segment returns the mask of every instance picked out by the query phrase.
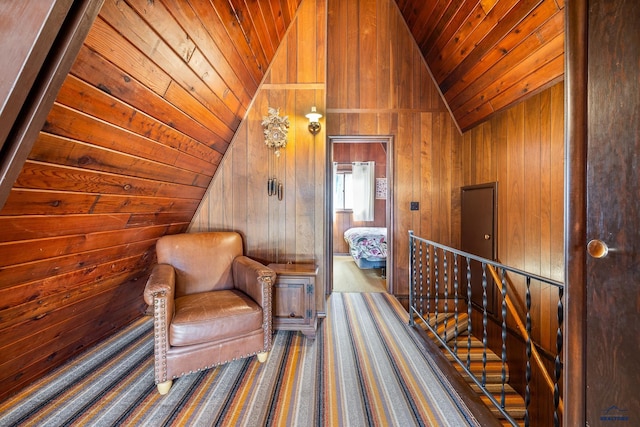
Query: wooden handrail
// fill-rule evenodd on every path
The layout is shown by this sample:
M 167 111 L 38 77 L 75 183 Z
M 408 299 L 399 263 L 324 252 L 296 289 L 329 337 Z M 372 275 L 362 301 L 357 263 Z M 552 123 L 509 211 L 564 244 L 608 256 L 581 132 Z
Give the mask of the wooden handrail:
M 535 345 L 531 345 L 531 350 L 533 358 L 539 367 L 545 380 L 553 395 L 555 389 L 555 385 L 543 363 L 542 359 Z M 520 332 L 522 337 L 526 339 L 527 333 L 526 328 L 516 308 L 513 304 L 508 294 L 506 294 L 505 301 L 508 309 L 513 318 L 515 319 L 517 328 Z M 502 281 L 495 270 L 492 265 L 486 264 L 487 267 L 501 293 L 503 292 Z M 559 398 L 558 410 L 561 414 L 563 411 L 563 402 L 562 397 Z

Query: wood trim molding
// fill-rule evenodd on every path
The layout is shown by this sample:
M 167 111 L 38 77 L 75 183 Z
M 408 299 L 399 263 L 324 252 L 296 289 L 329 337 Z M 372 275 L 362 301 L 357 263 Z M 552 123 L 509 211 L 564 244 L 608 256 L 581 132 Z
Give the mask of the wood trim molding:
M 333 173 L 332 166 L 332 152 L 334 143 L 375 143 L 379 142 L 387 144 L 387 176 L 388 182 L 386 210 L 387 237 L 392 243 L 394 232 L 394 210 L 395 202 L 393 189 L 395 156 L 394 135 L 331 135 L 327 137 L 326 152 L 327 163 L 326 161 L 325 210 L 325 238 L 325 271 L 327 272 L 325 280 L 325 295 L 330 295 L 333 287 L 333 215 L 332 208 L 333 186 L 332 177 Z M 394 283 L 394 273 L 392 268 L 387 268 L 387 291 L 393 294 L 395 290 Z M 387 249 L 387 265 L 391 265 L 393 261 L 393 244 L 388 244 Z
M 45 43 L 41 41 L 41 68 L 33 82 L 26 81 L 21 84 L 32 86 L 22 88 L 27 94 L 17 115 L 9 118 L 3 125 L 10 130 L 2 145 L 0 160 L 0 209 L 3 207 L 20 172 L 34 144 L 59 91 L 85 39 L 92 24 L 100 10 L 104 0 L 80 0 L 54 8 L 66 7 L 68 11 L 63 22 L 59 23 L 60 16 L 65 17 L 64 9 L 48 15 L 42 26 L 55 38 L 48 51 Z
M 585 0 L 568 0 L 566 7 L 566 37 L 565 130 L 565 249 L 565 302 L 564 371 L 564 396 L 571 399 L 565 399 L 565 411 L 563 415 L 563 425 L 572 426 L 585 425 L 586 421 L 586 290 L 586 172 L 587 150 L 587 38 L 588 9 Z

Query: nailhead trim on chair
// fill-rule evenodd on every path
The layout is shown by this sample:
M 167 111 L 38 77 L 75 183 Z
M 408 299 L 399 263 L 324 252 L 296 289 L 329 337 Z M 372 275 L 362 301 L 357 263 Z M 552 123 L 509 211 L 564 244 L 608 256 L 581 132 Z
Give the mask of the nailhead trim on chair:
M 167 381 L 167 370 L 166 353 L 167 349 L 166 334 L 158 331 L 166 331 L 166 326 L 165 293 L 154 294 L 154 332 L 155 336 L 154 343 L 155 343 L 154 348 L 155 361 L 154 366 L 155 378 L 156 384 Z
M 267 300 L 265 301 L 266 309 L 263 309 L 264 348 L 262 349 L 268 352 L 271 346 L 272 334 L 268 332 L 272 330 L 272 296 L 273 282 L 271 277 L 267 276 L 262 276 L 257 279 L 263 283 L 263 295 L 267 295 Z M 267 287 L 271 288 L 271 292 L 267 292 Z

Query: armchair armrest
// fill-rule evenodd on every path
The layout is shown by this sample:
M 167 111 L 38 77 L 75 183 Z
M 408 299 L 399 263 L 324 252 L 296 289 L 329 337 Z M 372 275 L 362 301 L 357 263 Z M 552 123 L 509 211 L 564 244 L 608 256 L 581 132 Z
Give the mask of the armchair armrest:
M 271 297 L 272 287 L 275 280 L 276 274 L 273 270 L 254 260 L 246 256 L 237 256 L 232 263 L 234 286 L 248 295 L 264 309 L 268 309 L 269 313 L 271 312 Z
M 264 340 L 263 351 L 266 352 L 270 350 L 272 342 L 272 288 L 275 281 L 276 275 L 275 271 L 248 257 L 244 256 L 239 256 L 233 259 L 232 268 L 234 286 L 248 295 L 262 307 L 263 315 L 263 320 Z
M 166 264 L 157 264 L 154 267 L 147 281 L 144 292 L 144 301 L 151 306 L 153 310 L 154 324 L 154 330 L 155 382 L 158 384 L 168 381 L 166 359 L 168 350 L 170 346 L 169 341 L 169 328 L 174 312 L 175 276 L 175 271 L 172 265 Z
M 172 299 L 174 298 L 175 281 L 175 270 L 170 264 L 156 264 L 154 267 L 147 281 L 144 292 L 144 300 L 149 305 L 153 305 L 154 298 L 166 296 Z

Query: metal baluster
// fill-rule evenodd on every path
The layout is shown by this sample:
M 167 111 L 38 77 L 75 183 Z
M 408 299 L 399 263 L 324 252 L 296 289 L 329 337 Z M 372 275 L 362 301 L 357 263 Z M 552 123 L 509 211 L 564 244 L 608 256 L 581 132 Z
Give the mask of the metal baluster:
M 528 427 L 530 423 L 529 407 L 531 398 L 530 383 L 532 375 L 531 365 L 532 349 L 531 351 L 532 344 L 531 335 L 532 331 L 531 312 L 531 294 L 530 289 L 531 281 L 530 277 L 526 277 L 526 292 L 525 296 L 526 318 L 525 328 L 526 330 L 526 357 L 525 378 L 526 382 L 524 399 L 525 403 L 525 419 L 524 417 L 525 426 Z
M 483 310 L 483 319 L 482 317 L 483 332 L 482 341 L 483 345 L 482 368 L 482 386 L 486 388 L 486 371 L 487 353 L 488 339 L 487 326 L 488 322 L 487 305 L 488 307 L 487 287 L 486 263 L 482 262 L 482 280 L 483 296 L 482 300 Z
M 554 388 L 554 426 L 559 427 L 560 421 L 558 410 L 560 399 L 560 392 L 558 384 L 560 380 L 562 372 L 562 368 L 561 355 L 563 343 L 563 336 L 562 329 L 564 312 L 563 314 L 563 305 L 562 301 L 564 288 L 559 288 L 558 315 L 558 326 L 556 344 L 557 349 L 556 353 L 554 375 L 555 375 Z
M 448 263 L 447 252 L 442 253 L 444 257 L 443 261 L 444 275 L 444 292 L 443 290 L 444 306 L 443 312 L 444 318 L 444 340 L 447 344 L 447 336 L 448 314 L 448 294 L 449 282 L 448 267 Z
M 459 333 L 458 324 L 459 316 L 458 311 L 459 307 L 458 306 L 459 298 L 458 294 L 459 290 L 459 282 L 458 275 L 459 271 L 458 260 L 458 255 L 454 253 L 454 352 L 457 356 L 458 350 L 458 346 L 457 341 Z
M 428 244 L 426 253 L 427 281 L 427 300 L 426 298 L 427 305 L 426 320 L 430 327 L 430 313 L 431 311 L 430 306 L 431 284 L 431 250 L 432 246 Z
M 502 297 L 502 308 L 501 312 L 502 316 L 502 331 L 501 335 L 502 341 L 502 352 L 501 357 L 502 361 L 501 382 L 502 383 L 501 390 L 501 405 L 504 410 L 506 403 L 505 390 L 506 376 L 507 348 L 506 344 L 507 334 L 507 289 L 504 269 L 502 269 L 501 279 Z
M 466 365 L 467 369 L 470 369 L 471 359 L 470 361 L 471 348 L 472 326 L 471 317 L 472 319 L 472 296 L 471 277 L 470 258 L 466 256 L 466 260 L 467 294 L 467 303 L 468 325 L 467 352 L 467 356 Z
M 415 281 L 415 241 L 413 238 L 413 231 L 409 230 L 409 260 L 410 264 L 409 269 L 409 284 L 411 288 L 409 294 L 410 301 L 409 302 L 409 324 L 414 327 L 415 324 L 413 312 L 415 302 L 415 294 L 416 290 Z
M 424 290 L 423 259 L 423 244 L 421 241 L 419 244 L 419 275 L 420 283 L 419 287 L 420 309 L 420 315 L 424 317 Z
M 439 263 L 438 248 L 434 248 L 434 299 L 435 317 L 434 328 L 437 336 L 438 324 L 438 301 L 439 279 Z

